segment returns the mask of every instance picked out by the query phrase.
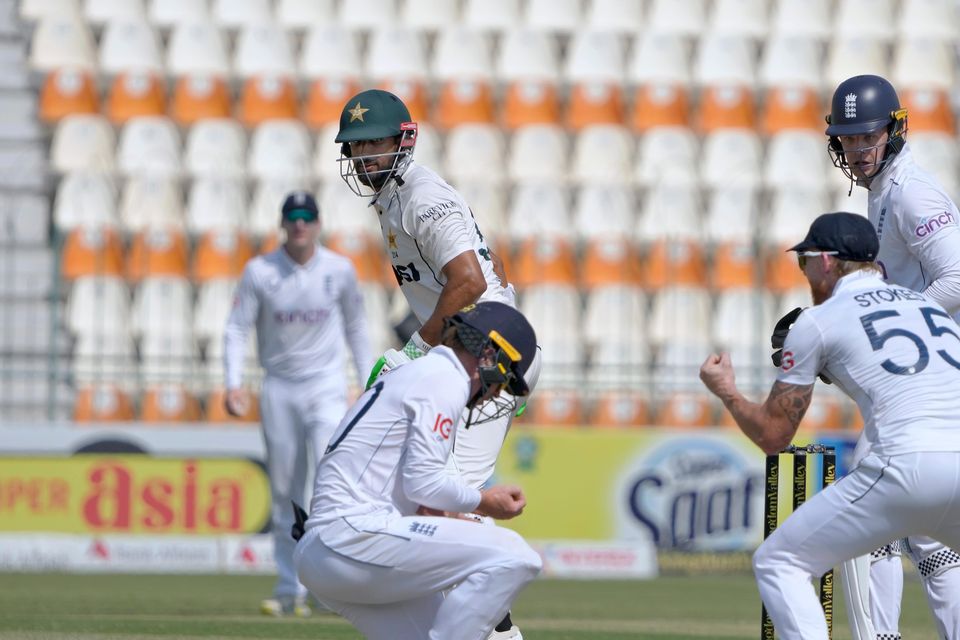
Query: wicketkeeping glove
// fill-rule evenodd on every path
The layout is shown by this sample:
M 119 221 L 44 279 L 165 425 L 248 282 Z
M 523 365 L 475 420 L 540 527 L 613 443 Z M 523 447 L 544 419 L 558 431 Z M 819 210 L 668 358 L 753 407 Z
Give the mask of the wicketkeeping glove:
M 775 367 L 779 368 L 782 363 L 782 355 L 784 343 L 787 335 L 790 329 L 804 309 L 797 306 L 777 321 L 771 336 L 771 347 L 776 350 L 770 355 Z
M 378 360 L 373 367 L 364 388 L 369 389 L 380 376 L 401 365 L 423 356 L 432 348 L 423 341 L 418 332 L 415 332 L 401 351 L 394 349 L 389 349 Z

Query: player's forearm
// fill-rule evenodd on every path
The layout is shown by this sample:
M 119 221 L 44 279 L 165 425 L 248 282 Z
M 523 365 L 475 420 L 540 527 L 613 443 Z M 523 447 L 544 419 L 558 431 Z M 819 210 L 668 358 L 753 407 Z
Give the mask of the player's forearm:
M 443 288 L 433 313 L 424 323 L 419 332 L 422 339 L 432 346 L 439 344 L 443 323 L 443 318 L 454 315 L 465 306 L 475 303 L 486 290 L 486 281 L 481 278 L 479 282 L 474 279 L 467 279 L 454 282 L 449 282 Z
M 769 400 L 762 404 L 752 402 L 735 390 L 721 399 L 723 403 L 734 419 L 743 433 L 755 444 L 767 454 L 774 453 L 781 450 L 789 444 L 797 428 L 776 412 L 770 411 Z
M 464 484 L 459 478 L 447 475 L 441 467 L 430 471 L 419 468 L 410 468 L 409 464 L 402 477 L 404 493 L 409 500 L 432 509 L 450 512 L 465 513 L 473 512 L 481 502 L 481 495 L 480 491 Z
M 246 353 L 247 332 L 235 325 L 228 324 L 223 337 L 224 342 L 223 357 L 225 383 L 226 389 L 233 389 L 238 388 L 242 385 L 243 365 Z

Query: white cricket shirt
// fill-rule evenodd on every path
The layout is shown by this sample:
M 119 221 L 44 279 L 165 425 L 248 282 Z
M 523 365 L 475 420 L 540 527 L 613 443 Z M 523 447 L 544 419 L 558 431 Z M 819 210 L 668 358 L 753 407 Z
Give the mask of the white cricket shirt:
M 469 207 L 455 190 L 434 172 L 411 161 L 401 175 L 402 185 L 392 178 L 381 193 L 371 201 L 377 212 L 385 245 L 398 283 L 412 311 L 422 324 L 433 313 L 446 279 L 441 269 L 453 258 L 467 251 L 475 251 L 488 287 L 479 299 L 499 301 L 516 307 L 513 286 L 502 287 L 489 256 L 489 249 Z
M 924 451 L 960 451 L 960 396 L 949 390 L 960 388 L 960 328 L 940 305 L 918 292 L 884 282 L 878 274 L 858 271 L 841 278 L 831 298 L 802 312 L 786 338 L 782 363 L 776 380 L 798 385 L 812 385 L 822 370 L 858 404 L 865 423 L 863 436 L 867 439 L 871 452 L 882 456 Z
M 457 424 L 468 400 L 470 385 L 466 371 L 452 350 L 444 346 L 436 346 L 427 355 L 388 372 L 360 397 L 346 414 L 331 439 L 326 454 L 318 465 L 308 527 L 326 524 L 340 517 L 374 515 L 386 517 L 413 515 L 420 505 L 442 510 L 471 513 L 480 503 L 480 492 L 444 470 L 456 437 Z
M 870 186 L 868 197 L 868 216 L 878 233 L 880 240 L 878 259 L 889 281 L 924 293 L 960 319 L 960 212 L 945 191 L 933 177 L 915 164 L 908 144 L 894 158 L 891 163 Z
M 348 258 L 319 246 L 311 260 L 302 266 L 291 259 L 283 247 L 248 261 L 236 291 L 232 309 L 226 326 L 224 357 L 227 389 L 239 387 L 241 383 L 246 337 L 251 326 L 256 326 L 259 362 L 268 375 L 297 381 L 318 376 L 341 375 L 343 368 L 343 342 L 345 337 L 352 353 L 358 374 L 358 383 L 362 386 L 373 358 L 362 299 L 353 265 Z

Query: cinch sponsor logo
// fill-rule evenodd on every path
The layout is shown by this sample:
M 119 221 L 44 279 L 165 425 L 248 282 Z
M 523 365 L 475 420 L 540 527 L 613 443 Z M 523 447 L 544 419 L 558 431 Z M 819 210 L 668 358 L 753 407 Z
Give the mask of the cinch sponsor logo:
M 746 548 L 759 532 L 763 475 L 749 465 L 743 454 L 724 442 L 707 439 L 685 438 L 670 441 L 642 458 L 637 469 L 628 479 L 625 497 L 635 524 L 649 534 L 653 542 L 662 549 L 723 551 Z
M 916 227 L 915 231 L 916 237 L 924 237 L 934 233 L 943 227 L 948 225 L 955 224 L 955 219 L 951 212 L 944 212 L 936 216 L 933 216 L 921 219 L 920 224 Z
M 80 533 L 148 533 L 195 534 L 252 533 L 261 531 L 268 520 L 270 501 L 269 486 L 263 468 L 251 461 L 240 459 L 209 459 L 153 458 L 141 455 L 80 455 L 72 458 L 9 458 L 0 460 L 0 531 L 46 531 Z
M 329 316 L 329 311 L 325 309 L 307 309 L 306 310 L 278 311 L 274 312 L 274 319 L 277 324 L 293 324 L 297 323 L 308 324 L 318 324 L 324 322 Z

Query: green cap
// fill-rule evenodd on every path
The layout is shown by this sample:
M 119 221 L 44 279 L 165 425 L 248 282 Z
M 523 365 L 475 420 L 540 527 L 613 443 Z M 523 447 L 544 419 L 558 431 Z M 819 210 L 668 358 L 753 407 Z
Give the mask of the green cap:
M 411 121 L 409 110 L 399 98 L 390 92 L 378 89 L 370 89 L 362 92 L 348 100 L 341 114 L 338 133 L 335 142 L 342 143 L 396 136 L 402 133 L 401 125 Z

